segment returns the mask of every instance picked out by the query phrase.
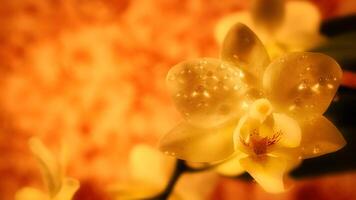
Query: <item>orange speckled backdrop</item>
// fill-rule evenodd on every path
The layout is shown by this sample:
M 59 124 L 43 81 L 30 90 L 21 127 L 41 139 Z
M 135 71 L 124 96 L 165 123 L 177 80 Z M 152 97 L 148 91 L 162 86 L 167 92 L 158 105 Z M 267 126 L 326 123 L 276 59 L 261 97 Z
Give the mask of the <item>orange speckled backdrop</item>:
M 0 0 L 0 200 L 11 200 L 15 191 L 19 188 L 27 185 L 40 186 L 41 182 L 37 166 L 27 147 L 28 138 L 35 135 L 40 137 L 54 152 L 63 142 L 69 148 L 70 156 L 68 174 L 81 180 L 81 188 L 74 199 L 81 200 L 103 200 L 108 198 L 104 191 L 106 185 L 126 180 L 128 154 L 133 144 L 142 143 L 155 145 L 159 137 L 178 122 L 179 116 L 166 92 L 164 81 L 166 72 L 173 64 L 186 59 L 205 56 L 217 56 L 218 46 L 213 37 L 214 27 L 217 21 L 226 15 L 246 7 L 244 0 L 112 0 L 105 1 L 94 0 Z M 215 189 L 210 192 L 212 199 L 269 199 L 356 199 L 356 191 L 353 191 L 356 175 L 350 173 L 300 181 L 291 192 L 281 195 L 268 195 L 253 184 L 221 178 L 217 181 Z M 323 12 L 324 19 L 356 11 L 355 0 L 312 0 Z

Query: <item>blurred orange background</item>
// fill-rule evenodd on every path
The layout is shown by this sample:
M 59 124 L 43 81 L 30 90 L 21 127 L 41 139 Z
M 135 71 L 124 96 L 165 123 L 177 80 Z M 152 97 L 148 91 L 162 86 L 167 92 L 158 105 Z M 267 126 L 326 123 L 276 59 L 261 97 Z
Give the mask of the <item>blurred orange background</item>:
M 222 17 L 247 7 L 248 1 L 240 0 L 106 0 L 0 0 L 0 174 L 0 200 L 13 200 L 14 193 L 20 188 L 28 185 L 43 187 L 36 163 L 27 146 L 27 140 L 32 136 L 39 136 L 53 152 L 64 144 L 69 150 L 68 174 L 80 180 L 82 185 L 74 198 L 78 200 L 105 200 L 110 198 L 105 191 L 108 184 L 126 181 L 129 177 L 127 163 L 130 150 L 136 144 L 143 143 L 155 146 L 159 137 L 176 124 L 180 117 L 166 91 L 164 78 L 169 68 L 176 63 L 190 58 L 203 57 L 214 57 L 218 55 L 219 47 L 213 36 L 215 25 Z M 280 195 L 265 194 L 256 184 L 224 178 L 214 179 L 214 187 L 209 189 L 207 197 L 202 198 L 221 199 L 356 199 L 355 183 L 356 173 L 346 173 L 299 181 L 290 192 Z M 324 19 L 356 12 L 356 2 L 352 0 L 313 0 L 320 10 Z

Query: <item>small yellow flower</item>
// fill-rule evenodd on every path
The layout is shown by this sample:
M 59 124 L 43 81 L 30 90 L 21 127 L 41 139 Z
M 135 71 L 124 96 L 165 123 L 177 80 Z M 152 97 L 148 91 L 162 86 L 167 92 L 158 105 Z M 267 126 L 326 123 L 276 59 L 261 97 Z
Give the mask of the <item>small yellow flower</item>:
M 75 179 L 63 176 L 62 163 L 52 155 L 50 151 L 46 148 L 40 140 L 36 138 L 31 138 L 29 142 L 30 149 L 35 156 L 41 166 L 41 170 L 45 183 L 46 181 L 47 191 L 45 192 L 35 188 L 29 187 L 25 187 L 16 192 L 15 196 L 15 200 L 72 200 L 74 193 L 79 189 L 79 182 Z
M 319 33 L 319 27 L 321 20 L 321 16 L 319 11 L 311 2 L 305 1 L 265 0 L 255 0 L 251 2 L 250 10 L 246 11 L 241 11 L 227 16 L 220 20 L 217 25 L 215 31 L 215 37 L 220 44 L 222 42 L 225 36 L 231 26 L 239 22 L 245 24 L 254 31 L 265 45 L 267 50 L 272 58 L 274 58 L 287 52 L 294 51 L 304 51 L 315 47 L 326 39 Z
M 301 160 L 336 151 L 345 145 L 345 140 L 336 127 L 322 115 L 330 104 L 338 88 L 342 74 L 340 67 L 332 58 L 319 53 L 297 52 L 285 54 L 271 62 L 267 53 L 261 42 L 253 32 L 246 26 L 242 24 L 236 24 L 229 31 L 224 41 L 221 54 L 221 59 L 204 58 L 182 62 L 173 67 L 167 75 L 167 84 L 178 110 L 182 113 L 185 120 L 163 137 L 160 142 L 160 149 L 165 153 L 187 161 L 215 163 L 224 162 L 216 168 L 221 173 L 228 175 L 236 175 L 246 171 L 268 192 L 282 192 L 286 187 L 283 180 L 288 172 L 299 164 Z

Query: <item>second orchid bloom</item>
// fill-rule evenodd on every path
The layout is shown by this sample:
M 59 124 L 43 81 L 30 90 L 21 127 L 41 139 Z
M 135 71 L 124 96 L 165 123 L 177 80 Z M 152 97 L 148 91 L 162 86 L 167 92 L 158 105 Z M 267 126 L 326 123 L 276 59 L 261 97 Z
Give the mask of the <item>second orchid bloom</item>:
M 182 114 L 185 120 L 163 137 L 160 142 L 160 149 L 164 152 L 175 157 L 192 162 L 221 163 L 216 169 L 222 174 L 235 176 L 246 171 L 268 192 L 283 192 L 287 187 L 285 182 L 286 174 L 300 163 L 302 159 L 310 158 L 339 150 L 347 143 L 336 127 L 327 119 L 323 115 L 331 102 L 338 88 L 342 74 L 340 67 L 335 60 L 323 54 L 302 52 L 289 53 L 271 62 L 269 56 L 260 40 L 248 27 L 242 24 L 236 24 L 230 30 L 224 40 L 220 59 L 204 58 L 182 62 L 173 67 L 167 75 L 167 82 L 168 88 L 178 109 Z

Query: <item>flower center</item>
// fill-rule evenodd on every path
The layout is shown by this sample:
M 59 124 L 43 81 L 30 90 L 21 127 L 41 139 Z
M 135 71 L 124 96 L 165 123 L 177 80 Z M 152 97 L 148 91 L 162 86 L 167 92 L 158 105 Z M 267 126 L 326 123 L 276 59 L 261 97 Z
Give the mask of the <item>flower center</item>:
M 279 123 L 279 118 L 280 118 L 278 114 L 273 114 L 273 110 L 272 105 L 268 99 L 261 98 L 255 101 L 251 104 L 250 109 L 247 115 L 240 120 L 238 125 L 237 132 L 240 135 L 237 138 L 244 146 L 256 155 L 263 155 L 267 153 L 269 147 L 275 144 L 281 140 L 282 134 L 282 129 Z M 278 120 L 275 121 L 276 116 Z
M 279 141 L 281 138 L 282 133 L 280 131 L 274 134 L 270 137 L 262 137 L 257 130 L 258 129 L 254 129 L 252 133 L 249 136 L 248 141 L 243 140 L 240 136 L 240 139 L 241 143 L 252 150 L 256 155 L 262 155 L 266 153 L 267 153 L 267 147 L 271 146 Z

